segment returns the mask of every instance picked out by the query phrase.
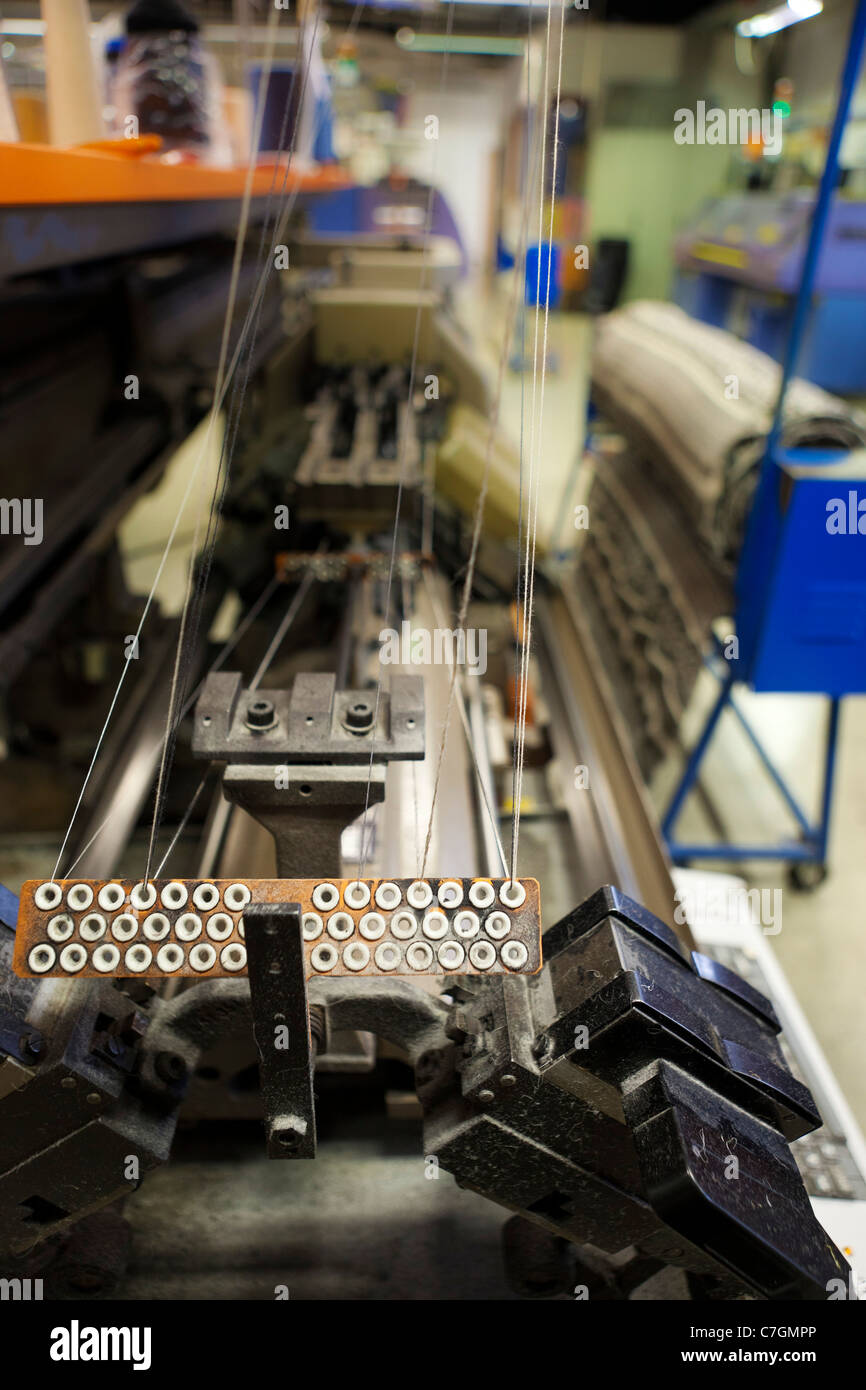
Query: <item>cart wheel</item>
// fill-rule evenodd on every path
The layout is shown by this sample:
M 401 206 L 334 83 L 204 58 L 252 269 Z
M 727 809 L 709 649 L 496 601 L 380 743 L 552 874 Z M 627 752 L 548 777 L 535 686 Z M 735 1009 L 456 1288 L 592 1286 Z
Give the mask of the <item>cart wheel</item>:
M 824 882 L 828 875 L 828 868 L 825 862 L 811 861 L 800 861 L 793 864 L 789 872 L 789 880 L 792 887 L 799 891 L 806 892 L 813 891 Z

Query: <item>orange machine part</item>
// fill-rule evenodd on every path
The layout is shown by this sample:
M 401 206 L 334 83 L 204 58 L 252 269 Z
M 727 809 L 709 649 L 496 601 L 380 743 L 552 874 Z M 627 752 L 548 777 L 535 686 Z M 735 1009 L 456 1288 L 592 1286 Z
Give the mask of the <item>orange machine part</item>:
M 70 149 L 16 142 L 0 144 L 0 206 L 10 206 L 229 199 L 239 199 L 244 195 L 248 174 L 247 168 L 224 169 L 191 162 L 173 154 L 160 155 L 152 137 L 144 136 L 137 140 L 102 141 Z M 284 187 L 289 190 L 326 192 L 350 186 L 352 181 L 337 165 L 328 165 L 300 174 L 289 168 Z M 252 177 L 252 196 L 265 197 L 273 188 L 283 191 L 285 170 L 277 160 L 257 164 Z

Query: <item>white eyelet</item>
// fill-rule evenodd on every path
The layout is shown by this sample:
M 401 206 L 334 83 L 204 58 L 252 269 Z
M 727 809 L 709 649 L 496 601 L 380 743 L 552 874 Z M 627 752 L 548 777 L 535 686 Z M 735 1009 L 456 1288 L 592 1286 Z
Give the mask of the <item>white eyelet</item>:
M 142 881 L 134 885 L 130 894 L 130 902 L 132 907 L 140 911 L 147 911 L 155 905 L 157 897 L 157 891 L 155 886 L 151 881 L 146 884 Z
M 401 957 L 400 949 L 394 942 L 386 941 L 380 943 L 376 948 L 374 957 L 376 965 L 380 970 L 388 972 L 394 970 L 399 966 Z
M 162 940 L 168 933 L 170 929 L 170 923 L 168 917 L 159 911 L 148 915 L 144 920 L 143 929 L 144 936 L 149 940 L 156 941 Z
M 224 890 L 224 900 L 227 907 L 232 910 L 242 911 L 250 901 L 251 897 L 250 889 L 244 883 L 233 883 Z
M 336 948 L 330 942 L 324 941 L 313 948 L 310 958 L 311 964 L 316 971 L 325 972 L 330 971 L 337 964 L 338 954 Z
M 92 888 L 87 884 L 79 883 L 72 886 L 67 893 L 67 903 L 74 911 L 86 911 L 91 905 L 94 897 Z
M 433 951 L 427 942 L 417 941 L 407 948 L 406 959 L 411 968 L 415 970 L 428 970 L 433 962 Z
M 495 947 L 488 941 L 482 940 L 472 944 L 469 949 L 469 958 L 472 965 L 477 969 L 486 970 L 493 964 L 496 958 Z
M 384 918 L 379 912 L 368 912 L 360 919 L 359 926 L 360 934 L 368 940 L 375 940 L 381 937 L 386 929 L 386 923 Z
M 484 925 L 486 932 L 494 939 L 499 940 L 506 936 L 511 929 L 512 924 L 510 918 L 503 912 L 499 911 L 495 911 L 488 916 L 485 920 Z
M 245 927 L 244 916 L 239 916 L 237 923 L 237 930 L 242 940 L 245 939 Z
M 519 908 L 524 902 L 526 898 L 526 891 L 523 885 L 517 880 L 512 881 L 506 880 L 501 885 L 499 891 L 500 901 L 507 907 L 514 909 Z
M 445 971 L 457 971 L 464 963 L 465 953 L 463 946 L 457 941 L 448 941 L 439 946 L 437 954 L 439 963 Z
M 495 900 L 496 894 L 491 882 L 483 880 L 477 880 L 469 887 L 469 900 L 476 907 L 482 909 L 489 907 Z
M 354 933 L 355 927 L 354 920 L 349 913 L 341 911 L 333 914 L 328 918 L 327 929 L 330 936 L 337 940 L 345 940 Z
M 231 972 L 241 971 L 246 966 L 247 958 L 246 946 L 238 943 L 232 943 L 223 947 L 220 955 L 220 963 L 223 968 Z
M 523 967 L 528 959 L 528 951 L 522 941 L 513 940 L 505 943 L 500 949 L 500 956 L 503 962 L 508 968 L 517 970 Z
M 56 955 L 54 948 L 46 943 L 42 943 L 32 948 L 28 956 L 28 965 L 30 970 L 39 974 L 49 971 L 55 963 Z
M 60 914 L 51 918 L 46 928 L 47 934 L 52 941 L 59 943 L 67 940 L 74 930 L 73 918 L 66 914 Z
M 364 942 L 355 941 L 344 948 L 342 957 L 343 965 L 351 971 L 356 972 L 363 970 L 369 964 L 370 956 L 370 949 Z
M 209 911 L 219 903 L 220 897 L 219 889 L 213 883 L 200 883 L 193 892 L 193 905 L 201 911 Z
M 477 935 L 480 929 L 480 920 L 476 913 L 465 908 L 456 914 L 453 924 L 455 933 L 462 938 L 468 939 Z
M 196 913 L 188 912 L 178 917 L 175 923 L 175 933 L 178 940 L 185 941 L 192 941 L 201 935 L 202 927 L 201 919 Z
M 90 941 L 99 940 L 105 933 L 107 924 L 105 917 L 95 912 L 86 915 L 80 922 L 79 931 L 83 940 Z
M 94 968 L 103 973 L 108 973 L 116 968 L 120 959 L 120 950 L 114 943 L 108 942 L 97 946 L 92 953 L 92 961 Z
M 317 884 L 312 893 L 313 906 L 320 911 L 329 911 L 336 907 L 339 900 L 339 891 L 333 883 L 324 882 Z
M 48 911 L 58 906 L 62 900 L 63 891 L 59 884 L 52 882 L 46 882 L 39 885 L 34 891 L 34 903 L 40 910 Z
M 442 907 L 453 908 L 459 906 L 463 899 L 463 889 L 462 884 L 454 880 L 445 880 L 440 883 L 437 894 L 438 902 Z
M 108 912 L 116 911 L 124 903 L 126 895 L 124 888 L 120 883 L 112 882 L 104 885 L 99 891 L 97 899 L 99 907 Z
M 408 940 L 414 936 L 418 928 L 418 922 L 415 914 L 406 910 L 401 910 L 392 917 L 390 925 L 393 936 L 400 940 Z
M 153 956 L 151 948 L 143 943 L 137 943 L 126 951 L 124 959 L 124 966 L 135 973 L 142 973 L 148 969 L 152 962 Z
M 173 973 L 183 965 L 184 957 L 183 949 L 175 942 L 169 942 L 162 946 L 157 953 L 156 962 L 159 969 L 167 973 Z
M 84 967 L 87 961 L 87 951 L 83 946 L 77 943 L 72 943 L 64 948 L 60 953 L 59 962 L 62 969 L 69 973 L 76 973 Z
M 216 950 L 209 942 L 200 942 L 189 951 L 189 963 L 193 969 L 199 972 L 207 971 L 213 966 L 216 960 Z
M 303 939 L 308 941 L 315 940 L 322 934 L 323 928 L 323 920 L 319 914 L 313 912 L 303 913 L 302 922 L 302 933 Z
M 177 881 L 172 881 L 163 887 L 160 894 L 160 900 L 163 907 L 177 909 L 182 908 L 186 905 L 188 898 L 188 891 L 185 885 Z
M 232 933 L 234 928 L 234 922 L 231 916 L 221 911 L 210 916 L 206 923 L 206 933 L 213 940 L 218 942 L 226 940 Z
M 365 883 L 356 879 L 345 886 L 343 895 L 345 904 L 356 911 L 366 907 L 370 901 L 370 887 Z
M 433 901 L 433 892 L 430 884 L 422 880 L 415 880 L 406 890 L 406 899 L 412 907 L 422 911 Z
M 375 893 L 375 901 L 377 906 L 387 911 L 397 908 L 401 901 L 402 894 L 399 886 L 391 881 L 383 881 L 377 887 Z
M 433 910 L 425 914 L 423 921 L 423 931 L 425 936 L 435 940 L 442 938 L 448 930 L 448 920 L 444 913 L 437 910 Z
M 111 923 L 111 934 L 117 940 L 123 942 L 131 940 L 138 932 L 138 919 L 130 913 L 121 913 Z

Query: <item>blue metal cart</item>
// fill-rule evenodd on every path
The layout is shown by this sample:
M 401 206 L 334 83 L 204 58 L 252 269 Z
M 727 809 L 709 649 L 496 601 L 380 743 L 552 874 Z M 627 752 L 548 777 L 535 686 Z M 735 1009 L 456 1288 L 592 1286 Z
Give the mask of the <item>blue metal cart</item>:
M 866 468 L 855 454 L 784 449 L 780 442 L 785 397 L 798 360 L 810 310 L 818 260 L 837 181 L 839 149 L 866 43 L 866 0 L 859 0 L 851 31 L 837 109 L 816 204 L 782 374 L 779 395 L 739 563 L 736 587 L 736 641 L 730 653 L 718 643 L 707 662 L 720 681 L 720 689 L 663 819 L 662 831 L 675 864 L 698 860 L 779 859 L 791 862 L 793 882 L 801 887 L 814 887 L 825 875 L 841 696 L 866 693 Z M 730 707 L 800 828 L 800 838 L 769 845 L 723 843 L 691 844 L 675 839 L 675 826 L 721 716 Z M 733 696 L 739 682 L 757 691 L 820 693 L 829 696 L 823 783 L 819 819 L 815 822 L 804 812 Z

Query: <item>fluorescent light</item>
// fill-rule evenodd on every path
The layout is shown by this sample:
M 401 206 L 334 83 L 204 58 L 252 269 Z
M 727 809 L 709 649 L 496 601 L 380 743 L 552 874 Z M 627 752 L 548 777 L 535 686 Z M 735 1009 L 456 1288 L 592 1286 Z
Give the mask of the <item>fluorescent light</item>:
M 40 37 L 44 34 L 45 26 L 43 20 L 16 19 L 0 20 L 0 33 L 20 37 Z
M 745 37 L 758 38 L 767 36 L 788 27 L 793 24 L 820 14 L 823 9 L 823 0 L 785 0 L 787 2 L 766 12 L 758 14 L 747 20 L 742 21 L 735 26 L 737 34 Z
M 405 50 L 410 52 L 466 54 L 487 56 L 516 57 L 523 56 L 525 49 L 525 39 L 495 36 L 478 36 L 419 33 L 404 27 L 395 35 L 397 44 Z

